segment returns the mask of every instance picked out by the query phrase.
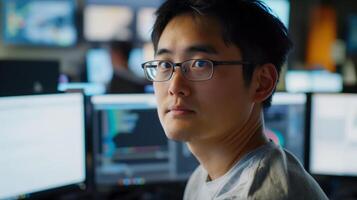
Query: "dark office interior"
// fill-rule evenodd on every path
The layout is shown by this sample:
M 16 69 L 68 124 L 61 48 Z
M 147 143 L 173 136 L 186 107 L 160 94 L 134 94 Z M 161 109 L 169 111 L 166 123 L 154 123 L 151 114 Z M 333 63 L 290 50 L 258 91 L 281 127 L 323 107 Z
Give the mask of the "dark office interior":
M 186 182 L 199 163 L 184 143 L 168 140 L 158 118 L 152 84 L 145 80 L 141 64 L 154 58 L 150 35 L 155 18 L 154 12 L 165 0 L 1 0 L 0 6 L 0 199 L 52 199 L 65 200 L 88 199 L 158 200 L 165 199 L 175 200 L 182 199 Z M 266 135 L 273 141 L 294 154 L 304 167 L 315 178 L 330 200 L 357 200 L 357 0 L 263 0 L 288 29 L 294 45 L 282 72 L 271 107 L 264 111 Z M 122 81 L 117 74 L 122 72 L 129 78 Z

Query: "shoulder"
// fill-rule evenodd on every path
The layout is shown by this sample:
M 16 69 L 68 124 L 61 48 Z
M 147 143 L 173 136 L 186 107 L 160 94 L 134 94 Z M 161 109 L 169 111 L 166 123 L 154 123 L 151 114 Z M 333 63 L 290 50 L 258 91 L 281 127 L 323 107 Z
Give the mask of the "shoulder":
M 249 189 L 248 196 L 255 197 L 252 199 L 287 199 L 291 200 L 300 199 L 327 199 L 327 198 L 317 183 L 305 170 L 296 158 L 289 152 L 277 146 L 273 145 L 272 146 L 260 161 L 255 173 L 254 179 Z
M 289 196 L 300 196 L 304 197 L 301 199 L 314 199 L 318 200 L 323 199 L 328 199 L 327 197 L 319 185 L 315 180 L 302 166 L 292 154 L 286 151 L 285 151 L 288 162 L 288 166 L 289 190 Z

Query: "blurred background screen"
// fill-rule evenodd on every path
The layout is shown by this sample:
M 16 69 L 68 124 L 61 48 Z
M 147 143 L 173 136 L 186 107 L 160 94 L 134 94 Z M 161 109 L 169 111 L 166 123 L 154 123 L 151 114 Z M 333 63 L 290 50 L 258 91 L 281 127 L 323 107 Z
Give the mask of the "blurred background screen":
M 77 27 L 75 23 L 76 1 L 74 0 L 3 0 L 2 14 L 4 15 L 3 20 L 3 28 L 4 42 L 8 44 L 20 45 L 51 46 L 67 47 L 76 44 L 77 40 Z

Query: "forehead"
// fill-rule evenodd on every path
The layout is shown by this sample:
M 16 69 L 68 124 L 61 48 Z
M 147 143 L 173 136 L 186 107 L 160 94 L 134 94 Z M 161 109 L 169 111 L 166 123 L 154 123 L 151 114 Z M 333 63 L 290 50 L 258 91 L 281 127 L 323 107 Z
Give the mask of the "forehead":
M 239 49 L 233 45 L 228 45 L 224 42 L 222 33 L 222 29 L 220 24 L 218 20 L 213 17 L 207 16 L 203 16 L 188 14 L 183 14 L 173 18 L 167 25 L 162 33 L 158 43 L 158 51 L 161 49 L 168 49 L 173 52 L 182 52 L 189 47 L 197 45 L 200 46 L 209 46 L 214 48 L 215 50 L 224 52 L 225 50 L 236 51 L 240 53 Z

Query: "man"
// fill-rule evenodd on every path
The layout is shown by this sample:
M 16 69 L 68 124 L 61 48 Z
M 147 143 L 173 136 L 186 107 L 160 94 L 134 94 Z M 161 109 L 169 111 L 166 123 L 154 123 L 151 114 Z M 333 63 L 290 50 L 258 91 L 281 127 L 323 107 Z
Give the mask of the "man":
M 110 44 L 110 56 L 112 64 L 113 70 L 113 75 L 111 80 L 108 86 L 108 93 L 145 93 L 145 85 L 148 84 L 146 80 L 142 78 L 137 76 L 130 70 L 128 62 L 130 53 L 132 49 L 132 46 L 130 42 L 112 41 Z
M 157 10 L 157 16 L 152 35 L 155 53 L 155 61 L 144 62 L 143 67 L 147 78 L 153 82 L 158 105 L 158 115 L 168 138 L 185 142 L 200 164 L 187 183 L 184 199 L 275 199 L 328 199 L 320 187 L 304 169 L 294 156 L 269 141 L 263 133 L 264 126 L 262 110 L 269 105 L 278 80 L 280 69 L 291 46 L 286 29 L 278 19 L 269 13 L 268 9 L 260 1 L 236 0 L 231 1 L 213 0 L 168 0 Z

